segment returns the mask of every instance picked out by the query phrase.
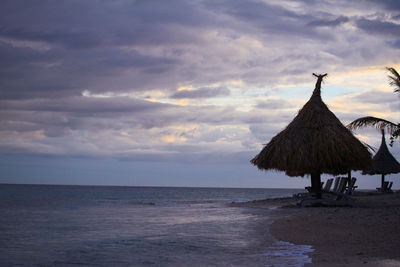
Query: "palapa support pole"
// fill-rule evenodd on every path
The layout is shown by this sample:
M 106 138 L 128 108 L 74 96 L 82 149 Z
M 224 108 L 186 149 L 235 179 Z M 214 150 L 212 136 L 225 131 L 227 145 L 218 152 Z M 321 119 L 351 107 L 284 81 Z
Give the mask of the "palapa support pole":
M 321 197 L 321 177 L 320 173 L 312 173 L 311 176 L 311 183 L 312 191 L 316 193 L 316 196 L 319 200 Z
M 381 188 L 383 191 L 385 180 L 385 174 L 382 173 L 381 176 Z M 381 144 L 384 144 L 385 142 L 385 132 L 383 128 L 381 130 L 382 136 L 382 140 Z

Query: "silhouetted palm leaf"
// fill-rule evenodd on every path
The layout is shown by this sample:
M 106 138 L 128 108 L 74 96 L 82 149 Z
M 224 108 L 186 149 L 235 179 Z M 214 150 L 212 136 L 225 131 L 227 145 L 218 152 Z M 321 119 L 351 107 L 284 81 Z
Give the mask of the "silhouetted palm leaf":
M 392 134 L 397 130 L 398 130 L 399 126 L 392 122 L 383 119 L 370 116 L 366 116 L 355 120 L 349 124 L 348 123 L 347 128 L 354 130 L 370 126 L 379 129 L 385 129 L 388 133 Z
M 399 73 L 393 68 L 390 67 L 386 68 L 392 75 L 388 75 L 390 81 L 389 82 L 390 85 L 395 87 L 394 92 L 396 92 L 400 93 L 400 77 Z
M 383 119 L 370 116 L 366 116 L 355 120 L 346 126 L 348 128 L 352 130 L 354 130 L 370 126 L 379 129 L 384 129 L 391 135 L 390 140 L 391 140 L 390 145 L 391 147 L 395 138 L 398 138 L 400 131 L 400 124 L 396 124 L 392 122 Z

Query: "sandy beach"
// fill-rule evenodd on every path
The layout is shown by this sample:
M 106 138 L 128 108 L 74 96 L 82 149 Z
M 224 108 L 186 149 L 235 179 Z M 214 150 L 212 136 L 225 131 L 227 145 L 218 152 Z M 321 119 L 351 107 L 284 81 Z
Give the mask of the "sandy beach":
M 308 266 L 400 266 L 400 192 L 390 194 L 358 195 L 353 197 L 357 207 L 327 207 L 297 208 L 295 199 L 291 198 L 250 202 L 246 205 L 269 205 L 278 206 L 280 211 L 285 210 L 284 215 L 275 221 L 270 227 L 271 234 L 279 240 L 301 245 L 311 245 L 315 250 L 311 255 L 313 263 Z

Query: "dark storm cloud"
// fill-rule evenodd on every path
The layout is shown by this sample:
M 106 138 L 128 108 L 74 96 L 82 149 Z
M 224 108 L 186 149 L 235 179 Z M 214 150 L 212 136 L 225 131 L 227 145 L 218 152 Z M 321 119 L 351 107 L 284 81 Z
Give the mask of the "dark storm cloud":
M 213 4 L 213 8 L 234 18 L 236 22 L 240 22 L 245 25 L 239 25 L 237 26 L 243 30 L 250 32 L 268 34 L 281 34 L 289 36 L 301 36 L 309 38 L 320 38 L 320 34 L 309 30 L 306 26 L 313 16 L 309 14 L 297 13 L 290 10 L 282 6 L 259 1 L 242 1 L 238 0 L 228 1 L 223 0 L 221 1 L 209 1 L 208 4 Z
M 204 98 L 211 98 L 219 96 L 227 96 L 231 93 L 230 92 L 229 88 L 225 87 L 219 87 L 215 88 L 201 88 L 193 90 L 185 90 L 179 91 L 175 93 L 171 96 L 171 98 L 180 99 L 189 98 L 187 99 Z
M 19 110 L 38 111 L 61 112 L 75 112 L 79 113 L 82 112 L 97 113 L 120 112 L 135 112 L 147 110 L 155 110 L 170 106 L 167 104 L 155 103 L 143 100 L 125 97 L 112 97 L 114 98 L 100 97 L 96 98 L 90 97 L 72 97 L 70 98 L 64 98 L 56 100 L 40 99 L 27 100 L 23 101 L 19 100 L 13 101 L 0 101 L 0 110 Z
M 360 19 L 356 21 L 356 25 L 361 29 L 371 34 L 386 35 L 390 35 L 396 37 L 400 36 L 400 24 L 395 24 L 395 23 L 377 20 L 371 20 L 363 18 Z
M 367 0 L 367 2 L 371 2 L 377 4 L 377 5 L 385 7 L 388 11 L 396 11 L 400 12 L 400 2 L 396 0 Z
M 33 51 L 30 49 L 12 48 L 8 45 L 0 45 L 0 54 L 3 60 L 0 64 L 0 98 L 39 98 L 44 96 L 53 98 L 59 96 L 78 95 L 84 90 L 89 88 L 93 91 L 102 92 L 111 90 L 117 92 L 145 86 L 149 82 L 146 77 L 166 72 L 178 62 L 173 59 L 143 55 L 134 50 L 125 52 L 115 49 L 90 50 L 85 52 L 64 50 L 60 51 L 51 51 L 47 53 Z M 130 71 L 131 75 L 127 77 L 122 74 L 126 71 Z
M 0 13 L 0 52 L 2 59 L 0 76 L 1 84 L 0 94 L 2 98 L 25 98 L 40 97 L 44 94 L 50 97 L 61 95 L 76 95 L 89 87 L 95 92 L 144 90 L 162 85 L 166 88 L 176 88 L 175 74 L 180 60 L 176 55 L 159 55 L 145 54 L 135 49 L 144 46 L 165 46 L 181 44 L 199 44 L 203 42 L 194 28 L 206 27 L 214 20 L 193 4 L 189 4 L 185 1 L 171 1 L 166 5 L 157 1 L 125 1 L 121 2 L 85 1 L 52 2 L 46 1 L 37 1 L 33 4 L 25 1 L 3 1 Z M 156 82 L 153 76 L 158 76 Z
M 333 27 L 340 25 L 349 21 L 349 18 L 344 16 L 341 16 L 335 19 L 319 19 L 312 21 L 307 25 L 311 26 L 320 27 L 326 26 Z
M 167 5 L 162 1 L 99 1 L 95 0 L 85 1 L 36 1 L 32 3 L 24 1 L 3 1 L 0 13 L 2 25 L 0 32 L 2 36 L 23 40 L 42 41 L 70 48 L 83 49 L 115 44 L 119 45 L 136 44 L 159 44 L 159 42 L 181 42 L 194 41 L 191 39 L 185 39 L 179 29 L 172 30 L 168 25 L 183 25 L 197 28 L 210 24 L 214 19 L 193 4 L 181 0 L 168 1 Z

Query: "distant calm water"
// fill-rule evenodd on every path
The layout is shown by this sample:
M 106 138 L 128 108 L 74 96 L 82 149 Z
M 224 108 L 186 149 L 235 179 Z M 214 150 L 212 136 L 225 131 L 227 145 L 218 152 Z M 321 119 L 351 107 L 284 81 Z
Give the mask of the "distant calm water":
M 59 186 L 35 185 L 0 185 L 0 266 L 273 266 L 300 266 L 311 261 L 305 253 L 311 251 L 309 246 L 299 246 L 277 241 L 269 235 L 267 227 L 273 213 L 273 208 L 246 208 L 230 207 L 225 203 L 288 196 L 301 190 L 267 189 L 188 188 L 142 187 Z

